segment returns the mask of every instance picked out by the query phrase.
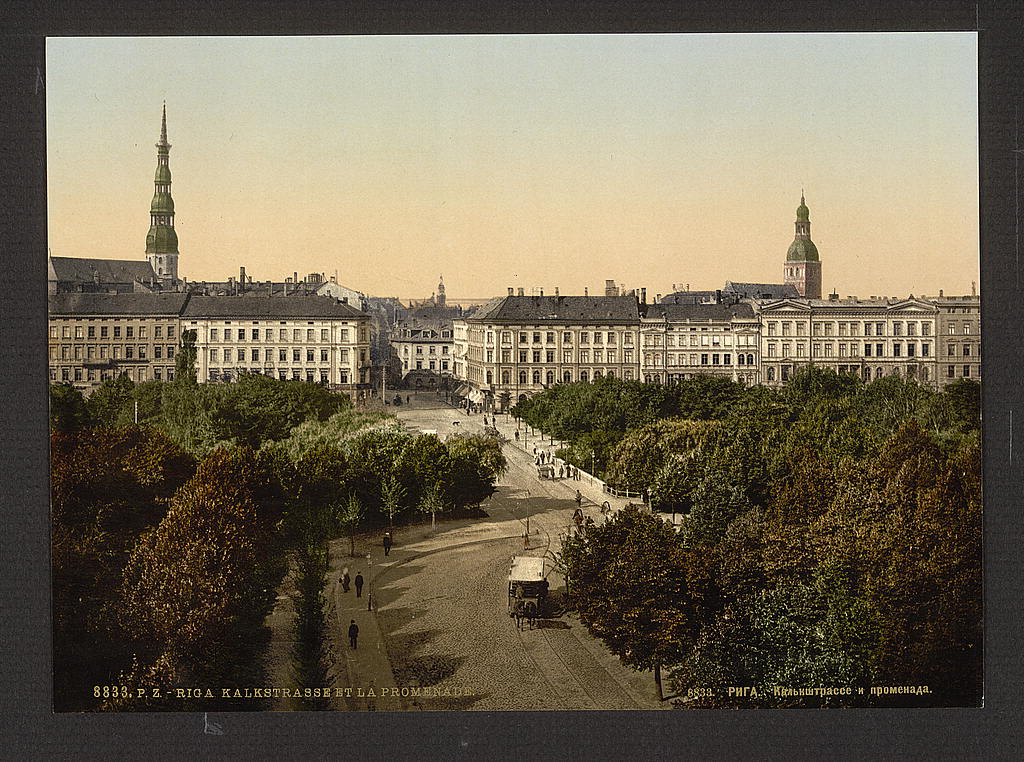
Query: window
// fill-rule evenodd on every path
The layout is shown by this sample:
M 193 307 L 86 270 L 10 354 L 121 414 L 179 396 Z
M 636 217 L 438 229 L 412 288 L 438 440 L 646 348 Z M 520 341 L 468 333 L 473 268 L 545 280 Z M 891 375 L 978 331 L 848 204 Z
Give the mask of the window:
M 864 357 L 872 357 L 872 345 L 868 343 L 864 343 Z
M 914 357 L 916 353 L 916 345 L 910 342 L 907 346 L 907 357 Z
M 606 354 L 607 362 L 612 363 L 616 362 L 615 354 L 615 350 L 611 349 L 607 349 Z
M 715 365 L 719 365 L 720 363 L 720 356 L 717 352 L 712 355 L 712 364 Z
M 532 339 L 533 343 L 540 343 L 541 339 L 541 334 L 538 332 L 534 332 L 532 335 Z
M 774 322 L 768 322 L 768 336 L 775 336 L 777 332 L 777 324 Z
M 83 333 L 83 326 L 75 326 L 75 338 L 84 338 Z M 129 328 L 128 336 L 131 336 L 131 329 Z
M 701 365 L 705 366 L 708 365 L 708 354 L 701 354 Z
M 306 342 L 314 342 L 314 329 L 306 329 Z
M 532 373 L 532 384 L 540 384 L 541 374 L 540 370 L 534 370 Z
M 921 327 L 921 336 L 927 336 L 931 335 L 931 323 L 926 322 L 922 322 Z
M 948 331 L 949 335 L 955 335 L 956 333 L 956 327 L 954 323 L 950 323 L 948 327 Z
M 292 361 L 297 363 L 301 361 L 301 349 L 295 348 L 292 353 Z
M 564 371 L 563 376 L 563 383 L 571 383 L 571 372 L 569 371 Z
M 527 362 L 527 350 L 519 350 L 518 354 L 519 362 L 523 363 Z
M 593 337 L 593 344 L 602 344 L 602 333 L 595 331 Z M 656 337 L 656 343 L 660 343 L 660 337 Z M 599 377 L 595 372 L 595 378 Z
M 589 344 L 589 332 L 581 332 L 579 338 L 579 344 Z
M 121 359 L 121 353 L 122 347 L 116 344 L 113 348 L 113 359 Z
M 625 349 L 623 353 L 623 362 L 629 363 L 633 362 L 633 349 Z
M 917 336 L 917 322 L 907 322 L 907 336 Z
M 519 374 L 519 383 L 525 385 L 527 382 L 527 375 L 526 371 L 520 371 Z
M 951 365 L 950 364 L 947 368 L 947 377 L 952 378 L 956 377 L 955 376 L 955 366 Z
M 91 339 L 96 337 L 95 336 L 95 327 L 91 325 L 87 327 L 87 337 Z
M 162 353 L 163 347 L 158 345 L 154 347 L 154 359 L 162 359 Z
M 590 357 L 589 350 L 580 350 L 579 354 L 581 363 L 587 363 L 590 361 Z
M 769 367 L 766 374 L 768 382 L 774 382 L 776 376 L 774 367 Z
M 921 356 L 926 357 L 930 355 L 930 343 L 921 343 Z
M 328 349 L 320 349 L 320 362 L 323 363 L 328 362 Z
M 553 385 L 555 380 L 555 376 L 554 371 L 548 370 L 546 373 L 546 384 Z
M 622 343 L 625 345 L 633 345 L 633 332 L 625 332 L 623 335 L 623 339 Z M 630 379 L 626 380 L 631 380 L 632 375 L 630 372 Z
M 314 350 L 311 348 L 306 348 L 306 362 L 310 363 L 314 362 Z
M 175 328 L 172 324 L 167 327 L 167 338 L 170 339 L 174 338 L 175 334 Z M 173 380 L 173 373 L 169 371 L 168 376 L 168 380 Z
M 900 357 L 902 353 L 902 345 L 896 342 L 893 346 L 893 357 Z
M 571 332 L 563 332 L 562 337 L 563 343 L 572 343 L 572 336 Z
M 138 338 L 147 338 L 147 327 L 143 325 L 139 327 Z M 92 330 L 90 327 L 90 336 Z
M 964 328 L 963 333 L 968 336 L 971 332 L 969 323 L 965 322 L 964 324 Z
M 166 346 L 166 356 L 168 360 L 174 359 L 174 354 L 175 350 L 174 346 Z M 171 377 L 169 375 L 168 380 L 171 380 Z
M 250 352 L 250 360 L 253 362 L 258 362 L 260 358 L 260 350 L 257 348 L 252 348 Z
M 57 326 L 50 325 L 49 330 L 49 338 L 58 338 L 58 331 Z
M 955 349 L 956 349 L 955 345 L 951 344 L 950 343 L 947 347 L 947 352 L 948 356 L 952 357 L 955 356 Z
M 964 344 L 963 347 L 963 356 L 968 358 L 971 354 L 971 345 L 969 344 Z
M 224 328 L 224 341 L 232 341 L 233 330 L 229 328 Z
M 134 326 L 125 326 L 125 338 L 134 338 Z M 76 327 L 76 336 L 78 335 L 81 329 Z
M 848 336 L 848 324 L 845 322 L 840 322 L 839 325 L 838 336 Z
M 346 364 L 349 362 L 349 349 L 338 349 L 339 362 Z
M 321 342 L 327 342 L 329 339 L 329 329 L 323 328 L 320 333 L 320 338 Z
M 555 354 L 554 350 L 546 350 L 546 362 L 553 363 L 555 359 Z
M 964 365 L 962 368 L 962 375 L 965 379 L 966 378 L 970 376 L 970 365 Z
M 775 343 L 768 344 L 768 357 L 775 357 L 777 348 Z
M 893 328 L 892 333 L 893 336 L 902 336 L 902 322 L 894 322 L 892 328 Z
M 125 346 L 125 359 L 134 359 L 134 346 Z M 76 347 L 76 359 L 78 359 L 77 354 L 78 356 L 78 347 Z
M 296 328 L 292 330 L 292 339 L 295 343 L 302 340 L 302 334 L 301 329 Z
M 884 323 L 876 323 L 875 326 L 877 336 L 885 336 L 884 329 Z
M 883 349 L 884 345 L 880 343 L 879 343 L 875 345 L 876 352 L 876 356 L 880 357 L 884 355 Z
M 545 337 L 546 343 L 555 343 L 555 333 L 552 331 L 547 332 Z

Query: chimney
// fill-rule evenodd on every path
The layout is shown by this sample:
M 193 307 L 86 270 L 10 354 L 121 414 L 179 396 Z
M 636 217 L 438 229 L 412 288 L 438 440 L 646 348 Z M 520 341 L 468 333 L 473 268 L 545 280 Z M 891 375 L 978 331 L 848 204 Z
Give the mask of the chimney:
M 656 297 L 656 302 L 654 303 L 661 303 L 662 297 L 662 295 L 661 294 L 657 294 Z
M 508 296 L 513 296 L 514 294 L 514 288 L 512 287 L 508 287 Z
M 560 296 L 559 292 L 559 289 L 556 285 L 555 290 L 555 296 L 558 297 Z
M 524 296 L 524 287 L 519 287 L 518 290 L 518 296 Z
M 976 282 L 972 280 L 971 289 L 971 294 L 972 298 L 977 296 L 976 287 Z
M 587 287 L 585 287 L 584 292 L 584 297 L 589 296 L 589 292 Z
M 539 296 L 542 297 L 544 296 L 543 288 L 540 288 L 539 291 Z
M 297 271 L 294 271 L 293 274 L 293 280 L 292 282 L 297 284 L 298 282 Z
M 838 301 L 839 297 L 838 293 L 834 292 L 833 292 L 829 294 L 829 301 Z
M 940 289 L 939 292 L 939 297 L 942 298 L 944 294 L 943 293 L 943 289 Z
M 240 291 L 243 291 L 245 289 L 246 279 L 245 267 L 241 266 L 239 270 L 239 277 Z
M 642 304 L 646 304 L 646 289 L 647 288 L 643 287 L 640 290 L 641 298 L 641 302 Z
M 715 303 L 720 305 L 721 301 L 721 297 L 722 293 L 720 289 L 716 289 L 715 296 Z

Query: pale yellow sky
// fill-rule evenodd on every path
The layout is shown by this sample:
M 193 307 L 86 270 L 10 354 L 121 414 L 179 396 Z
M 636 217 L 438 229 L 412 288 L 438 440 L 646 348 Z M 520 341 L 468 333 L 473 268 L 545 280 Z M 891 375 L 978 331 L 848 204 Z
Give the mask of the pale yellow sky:
M 504 294 L 508 286 L 593 294 L 609 278 L 659 294 L 686 282 L 693 288 L 719 288 L 726 280 L 779 282 L 802 186 L 823 263 L 823 289 L 862 296 L 966 293 L 978 278 L 977 47 L 974 33 L 868 34 L 50 39 L 47 46 L 49 243 L 53 255 L 143 259 L 162 100 L 166 100 L 181 274 L 191 280 L 224 280 L 243 264 L 254 279 L 281 279 L 293 271 L 337 273 L 344 284 L 373 295 L 429 296 L 442 272 L 451 298 Z

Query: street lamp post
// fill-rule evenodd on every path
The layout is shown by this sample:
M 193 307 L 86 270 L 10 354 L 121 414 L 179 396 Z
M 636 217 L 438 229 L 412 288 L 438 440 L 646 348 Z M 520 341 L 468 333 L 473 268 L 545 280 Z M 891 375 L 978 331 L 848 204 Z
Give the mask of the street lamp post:
M 373 582 L 372 571 L 372 556 L 369 552 L 367 555 L 368 568 L 367 581 L 367 610 L 372 611 L 372 596 L 373 592 L 372 587 Z

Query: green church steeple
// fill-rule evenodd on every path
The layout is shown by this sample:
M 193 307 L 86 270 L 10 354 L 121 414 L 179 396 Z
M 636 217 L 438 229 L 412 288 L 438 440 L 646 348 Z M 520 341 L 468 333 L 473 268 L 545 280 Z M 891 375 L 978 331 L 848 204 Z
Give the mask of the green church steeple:
M 174 227 L 174 204 L 171 194 L 171 173 L 169 167 L 169 151 L 171 147 L 167 140 L 166 119 L 166 104 L 163 105 L 160 139 L 157 145 L 157 166 L 154 180 L 155 188 L 150 210 L 151 224 L 146 241 L 146 254 L 156 275 L 163 281 L 177 281 L 178 240 Z

